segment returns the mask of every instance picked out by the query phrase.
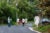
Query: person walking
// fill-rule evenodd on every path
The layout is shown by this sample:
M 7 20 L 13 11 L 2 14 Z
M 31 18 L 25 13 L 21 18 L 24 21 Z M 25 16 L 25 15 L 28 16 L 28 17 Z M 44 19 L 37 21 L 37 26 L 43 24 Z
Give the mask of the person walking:
M 10 24 L 11 20 L 9 16 L 8 18 L 8 27 L 12 26 L 11 25 L 11 22 Z
M 15 23 L 19 24 L 19 18 L 17 18 L 17 22 Z
M 25 17 L 25 23 L 29 22 L 28 21 L 27 17 L 26 19 Z
M 22 19 L 22 24 L 24 27 L 25 23 L 25 19 Z

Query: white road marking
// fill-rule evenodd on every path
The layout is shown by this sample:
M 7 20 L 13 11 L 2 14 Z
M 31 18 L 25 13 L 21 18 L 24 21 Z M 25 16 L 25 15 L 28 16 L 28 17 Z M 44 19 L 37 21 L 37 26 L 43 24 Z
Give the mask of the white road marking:
M 33 28 L 29 27 L 28 27 L 31 31 L 34 31 L 38 33 L 42 33 L 40 32 L 33 30 Z

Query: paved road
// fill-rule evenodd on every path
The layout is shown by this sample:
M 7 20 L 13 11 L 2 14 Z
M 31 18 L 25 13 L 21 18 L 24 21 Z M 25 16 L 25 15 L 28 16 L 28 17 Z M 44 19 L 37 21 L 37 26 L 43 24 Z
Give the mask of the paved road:
M 24 28 L 22 25 L 18 26 L 14 26 L 16 25 L 10 27 L 6 26 L 0 26 L 0 33 L 37 33 L 35 32 L 34 32 L 28 29 L 28 26 L 24 26 Z

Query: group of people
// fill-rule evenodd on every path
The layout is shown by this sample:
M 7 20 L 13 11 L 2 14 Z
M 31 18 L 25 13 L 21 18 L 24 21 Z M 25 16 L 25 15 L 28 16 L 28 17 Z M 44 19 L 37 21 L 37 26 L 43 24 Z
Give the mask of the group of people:
M 19 19 L 18 17 L 17 22 L 18 24 L 22 24 L 24 27 L 25 23 L 27 23 L 27 18 L 23 19 Z
M 25 23 L 27 23 L 27 18 L 23 19 L 21 19 L 17 18 L 16 22 L 19 24 L 22 24 L 24 27 Z M 9 16 L 8 19 L 8 24 L 9 28 L 11 26 L 11 22 L 12 20 Z

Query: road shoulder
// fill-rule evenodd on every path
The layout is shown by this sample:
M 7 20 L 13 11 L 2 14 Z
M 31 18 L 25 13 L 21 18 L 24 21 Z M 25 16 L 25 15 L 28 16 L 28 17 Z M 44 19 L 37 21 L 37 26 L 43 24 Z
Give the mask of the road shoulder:
M 42 33 L 40 32 L 35 30 L 31 27 L 28 27 L 28 29 L 31 29 L 29 30 L 34 31 L 38 33 Z

